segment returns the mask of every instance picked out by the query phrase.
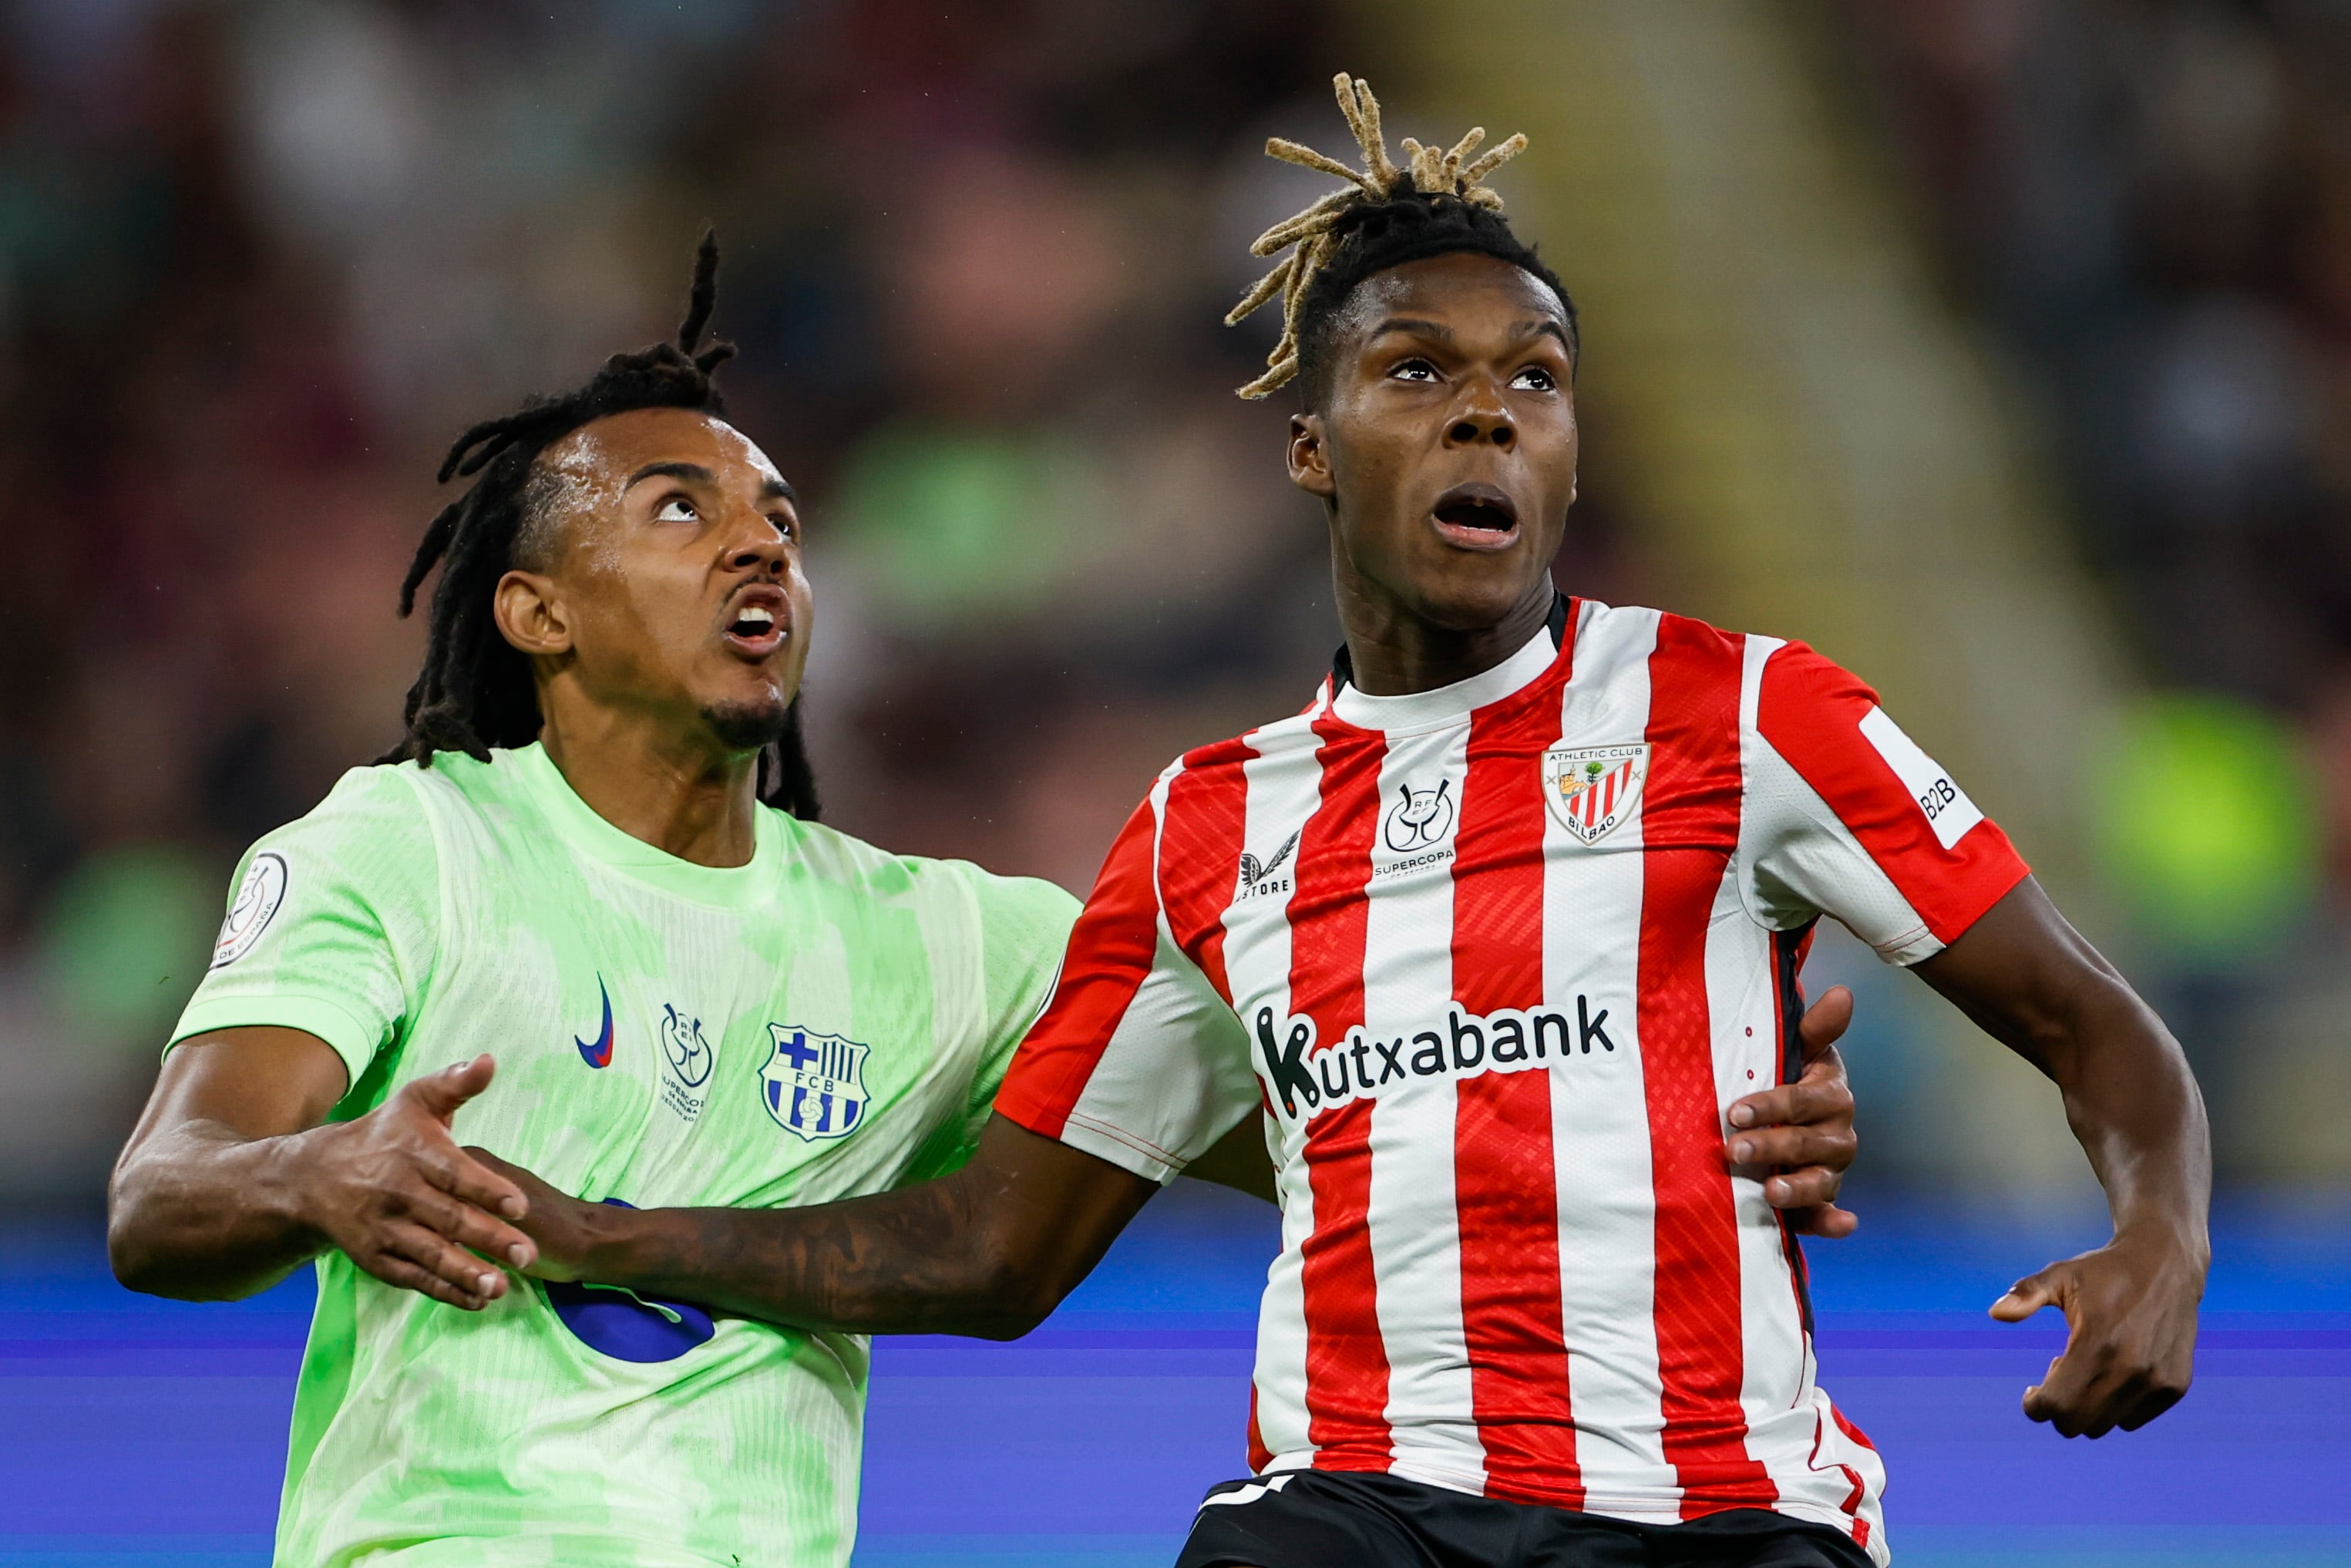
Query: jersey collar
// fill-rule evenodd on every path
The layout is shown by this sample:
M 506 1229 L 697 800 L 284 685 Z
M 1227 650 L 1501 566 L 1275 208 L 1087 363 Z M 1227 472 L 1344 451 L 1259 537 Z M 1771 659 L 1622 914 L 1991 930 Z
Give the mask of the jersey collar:
M 541 746 L 535 742 L 509 752 L 493 754 L 509 758 L 552 829 L 568 843 L 587 857 L 674 895 L 719 907 L 741 907 L 755 904 L 773 892 L 785 851 L 778 813 L 763 807 L 755 813 L 755 847 L 752 860 L 741 867 L 708 867 L 682 859 L 639 840 L 603 819 L 576 793 Z
M 1467 679 L 1427 691 L 1391 695 L 1367 695 L 1353 685 L 1351 655 L 1343 643 L 1334 656 L 1330 684 L 1330 710 L 1340 721 L 1359 728 L 1389 731 L 1414 728 L 1463 717 L 1473 710 L 1507 697 L 1532 684 L 1554 665 L 1568 639 L 1573 601 L 1558 592 L 1545 625 L 1518 651 L 1497 665 Z

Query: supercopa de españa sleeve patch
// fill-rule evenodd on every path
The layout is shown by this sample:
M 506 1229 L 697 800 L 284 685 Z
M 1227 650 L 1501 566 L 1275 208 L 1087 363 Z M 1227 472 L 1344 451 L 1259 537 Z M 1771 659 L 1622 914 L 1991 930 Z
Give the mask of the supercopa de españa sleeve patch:
M 287 862 L 276 852 L 264 852 L 253 857 L 218 934 L 209 967 L 217 969 L 243 956 L 256 944 L 284 901 L 288 877 Z

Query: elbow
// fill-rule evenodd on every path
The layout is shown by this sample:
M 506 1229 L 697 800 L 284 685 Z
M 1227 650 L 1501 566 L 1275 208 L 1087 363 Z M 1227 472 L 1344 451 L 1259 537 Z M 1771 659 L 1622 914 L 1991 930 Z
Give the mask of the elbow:
M 124 1192 L 124 1185 L 119 1178 L 109 1196 L 107 1249 L 110 1270 L 116 1281 L 126 1289 L 144 1294 L 164 1295 L 170 1292 L 136 1195 Z
M 174 1267 L 173 1254 L 164 1233 L 166 1227 L 158 1211 L 160 1207 L 139 1181 L 135 1168 L 119 1167 L 109 1188 L 107 1249 L 110 1272 L 123 1288 L 139 1293 L 184 1300 L 218 1299 L 191 1288 L 183 1269 Z
M 1025 1255 L 1015 1249 L 991 1248 L 987 1264 L 970 1296 L 969 1332 L 977 1337 L 1003 1342 L 1023 1338 L 1049 1319 L 1077 1281 L 1064 1279 L 1050 1260 Z

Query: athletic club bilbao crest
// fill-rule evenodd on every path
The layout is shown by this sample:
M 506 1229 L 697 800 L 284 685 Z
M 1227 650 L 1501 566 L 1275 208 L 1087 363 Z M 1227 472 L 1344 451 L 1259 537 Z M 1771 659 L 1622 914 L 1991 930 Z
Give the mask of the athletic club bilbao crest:
M 774 1052 L 761 1069 L 763 1103 L 780 1126 L 810 1144 L 846 1136 L 861 1124 L 869 1099 L 862 1072 L 871 1048 L 837 1035 L 816 1033 L 797 1027 L 769 1023 Z
M 1600 841 L 1634 813 L 1649 761 L 1650 745 L 1642 743 L 1619 746 L 1552 749 L 1541 758 L 1544 796 L 1553 815 L 1578 841 L 1588 846 Z

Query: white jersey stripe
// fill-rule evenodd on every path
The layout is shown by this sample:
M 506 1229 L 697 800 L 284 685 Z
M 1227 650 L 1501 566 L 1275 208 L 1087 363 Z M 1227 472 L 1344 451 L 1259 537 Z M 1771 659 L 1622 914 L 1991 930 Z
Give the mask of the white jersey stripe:
M 1306 1332 L 1301 1268 L 1304 1242 L 1314 1228 L 1314 1205 L 1302 1149 L 1302 1123 L 1276 1116 L 1275 1162 L 1282 1215 L 1282 1249 L 1270 1269 L 1260 1309 L 1255 1385 L 1259 1438 L 1274 1469 L 1310 1467 L 1313 1453 L 1306 1425 Z M 1282 733 L 1306 727 L 1306 720 L 1296 717 L 1255 732 L 1248 738 L 1258 754 L 1242 764 L 1247 786 L 1244 840 L 1259 860 L 1270 862 L 1318 804 L 1320 775 L 1310 748 L 1279 744 Z M 1287 1017 L 1291 952 L 1285 906 L 1295 883 L 1293 847 L 1287 875 L 1280 868 L 1266 876 L 1270 890 L 1235 899 L 1225 914 L 1227 972 L 1234 998 L 1260 998 L 1280 1016 Z M 1253 1040 L 1258 1024 L 1254 1014 L 1241 1019 Z
M 1593 921 L 1592 909 L 1638 910 L 1643 881 L 1642 823 L 1635 814 L 1589 849 L 1546 814 L 1545 994 L 1551 998 L 1622 998 L 1604 1025 L 1615 1044 L 1605 1093 L 1578 1073 L 1552 1074 L 1553 1135 L 1562 1274 L 1562 1302 L 1582 1475 L 1589 1511 L 1653 1523 L 1678 1521 L 1680 1491 L 1665 1459 L 1652 1275 L 1655 1220 L 1648 1126 L 1633 999 L 1637 988 L 1638 920 Z M 1656 612 L 1587 605 L 1562 703 L 1562 744 L 1576 747 L 1638 742 L 1646 730 L 1648 704 L 1646 662 L 1656 642 Z M 1587 1266 L 1597 1257 L 1611 1260 L 1606 1270 Z
M 1460 1490 L 1483 1490 L 1485 1458 L 1474 1421 L 1468 1355 L 1462 1322 L 1460 1237 L 1455 1198 L 1454 1086 L 1442 1079 L 1385 1083 L 1372 1113 L 1369 1218 L 1379 1322 L 1391 1365 L 1386 1416 L 1391 1428 L 1394 1474 Z M 1367 1019 L 1440 1018 L 1452 998 L 1453 852 L 1467 765 L 1468 730 L 1452 727 L 1434 734 L 1391 738 L 1380 779 L 1382 834 L 1374 841 L 1367 914 L 1364 1011 Z M 1402 1069 L 1374 1049 L 1353 1051 L 1360 1076 L 1381 1079 Z

